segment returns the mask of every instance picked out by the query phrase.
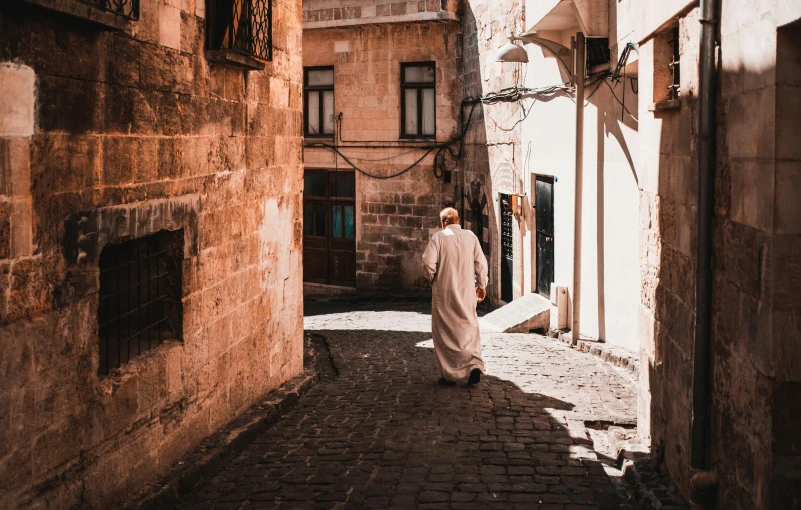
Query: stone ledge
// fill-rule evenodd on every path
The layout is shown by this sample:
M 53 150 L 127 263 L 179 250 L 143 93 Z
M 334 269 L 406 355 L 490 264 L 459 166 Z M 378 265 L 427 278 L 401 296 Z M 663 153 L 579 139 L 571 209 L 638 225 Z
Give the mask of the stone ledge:
M 93 5 L 75 0 L 21 0 L 22 2 L 34 5 L 70 16 L 82 19 L 95 24 L 102 28 L 114 30 L 124 30 L 128 25 L 129 19 L 123 16 L 110 12 L 105 11 Z
M 264 70 L 265 64 L 257 58 L 234 51 L 225 50 L 206 50 L 205 54 L 208 61 L 240 69 L 249 70 Z
M 559 332 L 551 331 L 549 336 L 565 343 L 579 351 L 597 356 L 606 362 L 623 369 L 632 374 L 635 378 L 639 376 L 639 360 L 637 354 L 625 348 L 589 339 L 579 339 L 575 346 L 573 345 L 571 332 Z
M 303 361 L 307 367 L 302 374 L 288 381 L 230 423 L 204 440 L 191 452 L 179 461 L 177 465 L 156 481 L 149 484 L 122 507 L 126 509 L 159 509 L 173 507 L 194 491 L 200 483 L 213 477 L 223 466 L 279 420 L 283 414 L 295 406 L 299 401 L 320 379 L 320 372 L 317 367 L 322 356 L 310 343 Z
M 651 104 L 648 107 L 648 111 L 655 112 L 667 111 L 680 110 L 681 106 L 681 99 L 676 99 L 674 100 L 667 100 Z

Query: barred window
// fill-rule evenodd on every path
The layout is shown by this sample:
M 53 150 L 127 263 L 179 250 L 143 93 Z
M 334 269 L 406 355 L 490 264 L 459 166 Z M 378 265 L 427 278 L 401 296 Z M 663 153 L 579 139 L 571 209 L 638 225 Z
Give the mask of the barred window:
M 334 132 L 334 67 L 310 67 L 304 69 L 304 135 L 308 137 L 333 136 Z
M 265 61 L 270 61 L 272 57 L 272 0 L 208 0 L 208 11 L 207 44 L 209 50 L 228 50 Z
M 162 232 L 117 244 L 106 245 L 99 258 L 100 284 L 98 311 L 99 333 L 99 374 L 104 375 L 128 362 L 133 358 L 169 339 L 178 340 L 182 339 L 181 266 L 183 255 L 183 230 Z
M 435 102 L 435 65 L 432 61 L 422 63 L 401 63 L 401 137 L 412 138 L 426 138 L 435 136 L 436 107 Z
M 668 96 L 670 100 L 674 100 L 679 99 L 680 83 L 680 52 L 679 27 L 675 26 L 671 32 L 672 39 L 668 42 L 671 46 L 672 52 L 672 58 L 668 66 L 671 72 L 672 79 L 670 85 L 668 85 Z

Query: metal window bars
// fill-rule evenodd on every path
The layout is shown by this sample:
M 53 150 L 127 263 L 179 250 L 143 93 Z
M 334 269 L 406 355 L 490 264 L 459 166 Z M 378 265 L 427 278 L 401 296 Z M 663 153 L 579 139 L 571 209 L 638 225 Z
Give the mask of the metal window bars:
M 169 339 L 180 340 L 182 335 L 181 276 L 181 262 L 183 258 L 183 230 L 170 232 L 166 231 L 118 244 L 106 246 L 100 257 L 100 288 L 98 308 L 99 336 L 99 375 L 105 375 L 139 355 Z
M 140 0 L 81 0 L 82 2 L 93 5 L 102 10 L 122 16 L 129 19 L 135 20 L 139 19 L 139 8 Z
M 272 0 L 214 0 L 212 5 L 210 21 L 212 27 L 209 33 L 209 50 L 231 50 L 269 62 L 272 58 Z
M 672 80 L 670 85 L 668 85 L 669 99 L 674 100 L 679 98 L 680 86 L 680 58 L 679 35 L 679 30 L 678 26 L 673 28 L 672 33 L 672 39 L 668 42 L 672 47 L 672 61 L 668 64 L 668 68 L 672 71 Z

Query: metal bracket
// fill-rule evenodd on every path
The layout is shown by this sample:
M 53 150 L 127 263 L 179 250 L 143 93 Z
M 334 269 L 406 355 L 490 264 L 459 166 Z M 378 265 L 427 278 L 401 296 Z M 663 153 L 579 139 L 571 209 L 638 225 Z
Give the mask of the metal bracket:
M 572 50 L 556 42 L 549 40 L 540 38 L 534 34 L 525 34 L 521 36 L 514 36 L 510 37 L 510 41 L 520 41 L 537 45 L 547 50 L 555 56 L 557 60 L 571 78 L 573 74 Z

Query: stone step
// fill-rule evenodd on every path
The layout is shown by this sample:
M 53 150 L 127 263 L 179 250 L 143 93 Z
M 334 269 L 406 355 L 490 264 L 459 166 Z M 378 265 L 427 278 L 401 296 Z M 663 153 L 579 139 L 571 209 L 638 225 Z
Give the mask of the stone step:
M 550 311 L 551 303 L 548 299 L 538 294 L 529 294 L 516 299 L 479 319 L 481 331 L 489 333 L 495 332 L 516 333 L 527 333 L 533 329 L 548 329 L 550 321 Z

